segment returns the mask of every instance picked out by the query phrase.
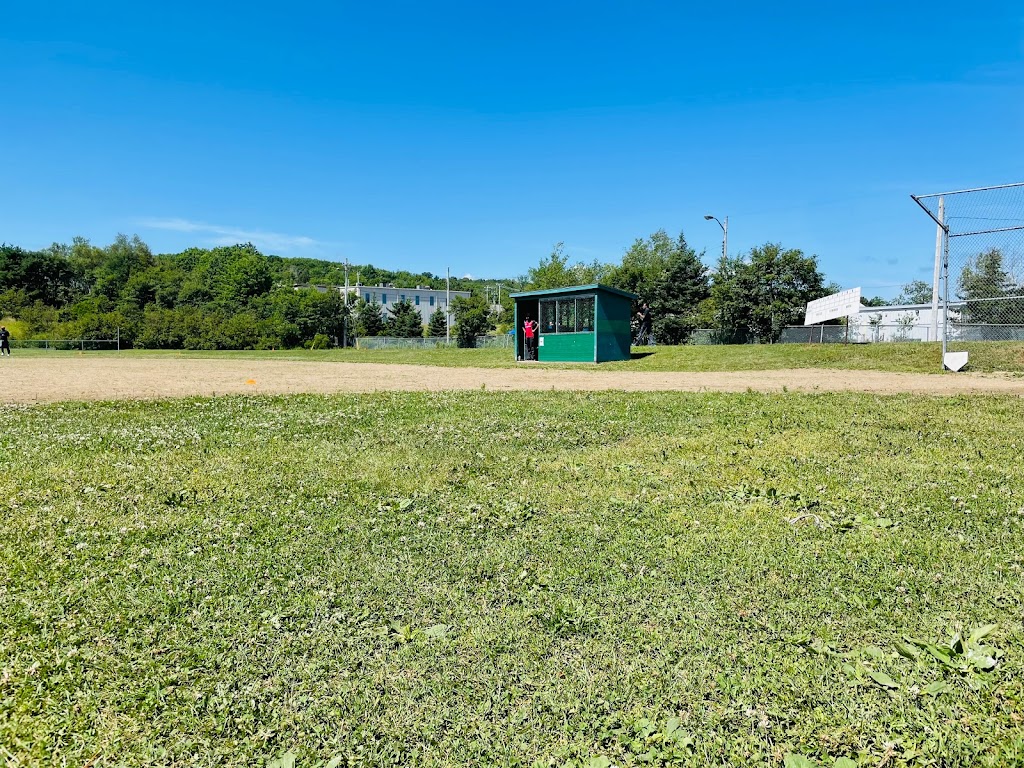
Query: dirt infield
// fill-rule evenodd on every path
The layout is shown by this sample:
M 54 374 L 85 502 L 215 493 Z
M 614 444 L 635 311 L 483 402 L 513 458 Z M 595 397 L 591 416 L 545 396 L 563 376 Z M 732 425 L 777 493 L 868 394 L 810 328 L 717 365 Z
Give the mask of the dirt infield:
M 934 395 L 985 393 L 1024 396 L 1024 378 L 991 374 L 919 374 L 813 369 L 700 373 L 684 372 L 638 372 L 552 369 L 528 366 L 511 369 L 451 368 L 426 366 L 272 360 L 80 357 L 5 357 L 0 363 L 0 397 L 7 403 L 171 398 L 200 395 L 315 393 L 397 391 L 485 390 L 500 391 L 529 390 L 719 391 L 806 392 L 853 391 L 884 394 L 911 393 Z

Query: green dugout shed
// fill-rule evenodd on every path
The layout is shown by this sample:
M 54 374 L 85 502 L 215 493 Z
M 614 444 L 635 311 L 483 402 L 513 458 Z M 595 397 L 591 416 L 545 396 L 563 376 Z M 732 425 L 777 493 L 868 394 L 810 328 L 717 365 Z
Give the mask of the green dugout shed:
M 515 301 L 516 360 L 535 359 L 542 362 L 600 362 L 630 359 L 632 304 L 638 297 L 633 293 L 597 284 L 514 293 L 509 296 Z M 539 324 L 533 344 L 527 345 L 525 325 L 528 319 Z

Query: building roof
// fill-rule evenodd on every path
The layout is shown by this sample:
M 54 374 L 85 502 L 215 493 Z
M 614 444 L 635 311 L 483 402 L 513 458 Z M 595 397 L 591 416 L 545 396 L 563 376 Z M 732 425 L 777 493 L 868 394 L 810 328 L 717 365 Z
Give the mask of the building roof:
M 587 285 L 569 286 L 561 288 L 518 292 L 508 294 L 511 298 L 549 296 L 572 293 L 578 293 L 586 291 L 600 291 L 618 295 L 634 300 L 639 298 L 636 294 L 612 287 L 599 284 L 589 284 Z
M 922 303 L 918 304 L 891 305 L 881 306 L 866 306 L 862 305 L 859 310 L 859 314 L 865 314 L 900 311 L 902 312 L 913 311 L 929 311 L 933 308 L 931 303 Z M 950 301 L 948 305 L 951 308 L 964 306 L 965 301 Z M 943 305 L 940 300 L 939 307 L 940 313 Z

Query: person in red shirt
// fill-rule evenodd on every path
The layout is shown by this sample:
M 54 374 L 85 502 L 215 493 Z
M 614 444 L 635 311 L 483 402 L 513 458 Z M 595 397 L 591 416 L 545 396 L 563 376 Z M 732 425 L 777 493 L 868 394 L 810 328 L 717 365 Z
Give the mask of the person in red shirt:
M 527 315 L 523 324 L 524 338 L 524 359 L 529 360 L 536 360 L 536 333 L 539 327 L 537 322 L 533 320 Z

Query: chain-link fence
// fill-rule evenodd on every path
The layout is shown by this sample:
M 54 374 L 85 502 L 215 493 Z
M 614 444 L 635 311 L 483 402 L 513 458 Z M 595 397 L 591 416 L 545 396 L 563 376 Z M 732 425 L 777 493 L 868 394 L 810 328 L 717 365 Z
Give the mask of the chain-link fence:
M 937 224 L 936 253 L 933 282 L 933 304 L 937 337 L 943 341 L 943 353 L 956 350 L 957 342 L 1018 340 L 1024 337 L 1024 183 L 916 196 L 911 196 Z
M 453 347 L 457 346 L 454 335 L 449 342 L 443 337 L 376 337 L 358 337 L 356 346 L 361 349 L 427 349 Z M 475 340 L 475 348 L 512 348 L 515 344 L 515 336 L 507 334 L 491 336 L 477 336 Z
M 119 351 L 121 347 L 120 338 L 108 339 L 89 339 L 80 338 L 76 339 L 10 339 L 11 349 L 33 349 L 63 351 L 75 350 L 82 351 Z
M 788 326 L 783 328 L 776 344 L 857 344 L 891 342 L 912 342 L 929 341 L 934 340 L 929 325 L 915 322 L 908 313 L 908 321 L 891 323 L 873 322 L 870 318 L 858 323 L 830 325 L 798 326 Z M 718 345 L 723 343 L 718 332 L 713 329 L 697 329 L 690 334 L 685 343 L 689 345 Z M 747 343 L 757 344 L 752 337 Z

